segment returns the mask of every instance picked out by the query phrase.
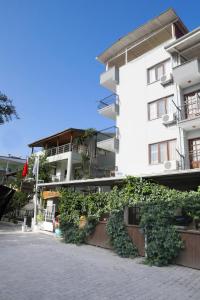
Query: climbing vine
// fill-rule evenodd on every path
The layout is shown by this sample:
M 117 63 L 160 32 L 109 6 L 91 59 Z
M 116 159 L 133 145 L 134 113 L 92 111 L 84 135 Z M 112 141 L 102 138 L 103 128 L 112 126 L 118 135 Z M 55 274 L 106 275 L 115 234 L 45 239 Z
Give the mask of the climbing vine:
M 183 243 L 175 225 L 176 215 L 177 209 L 183 211 L 185 215 L 195 220 L 199 225 L 200 215 L 200 191 L 194 192 L 181 192 L 138 178 L 128 177 L 121 188 L 115 188 L 109 192 L 105 193 L 94 193 L 90 192 L 86 195 L 79 192 L 73 192 L 66 190 L 61 191 L 62 197 L 60 205 L 61 221 L 61 229 L 66 242 L 79 244 L 84 243 L 94 230 L 102 215 L 106 213 L 110 215 L 106 227 L 107 232 L 114 250 L 121 256 L 126 257 L 136 257 L 138 252 L 129 236 L 124 221 L 124 209 L 127 207 L 132 207 L 136 205 L 140 208 L 140 226 L 146 238 L 146 246 L 145 250 L 147 255 L 145 259 L 148 264 L 160 266 L 170 264 L 183 247 Z M 80 219 L 83 215 L 86 219 L 85 226 L 80 226 Z
M 124 257 L 133 257 L 131 258 L 138 256 L 138 252 L 137 249 L 133 243 L 127 232 L 124 222 L 124 216 L 123 211 L 117 211 L 119 212 L 114 212 L 111 214 L 106 227 L 108 235 L 109 235 L 111 244 L 118 255 Z

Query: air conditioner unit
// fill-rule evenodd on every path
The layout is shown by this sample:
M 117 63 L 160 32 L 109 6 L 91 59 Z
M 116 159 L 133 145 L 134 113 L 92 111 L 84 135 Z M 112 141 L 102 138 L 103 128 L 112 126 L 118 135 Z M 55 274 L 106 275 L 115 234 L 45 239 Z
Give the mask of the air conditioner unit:
M 167 75 L 163 75 L 160 80 L 161 85 L 164 86 L 169 84 L 173 82 L 173 77 L 171 73 Z
M 173 124 L 176 120 L 176 115 L 175 113 L 172 113 L 168 114 L 164 114 L 162 117 L 162 122 L 164 125 L 168 125 Z
M 164 161 L 163 166 L 164 164 L 164 169 L 165 171 L 169 171 L 178 170 L 179 167 L 178 162 L 177 160 L 172 160 L 170 161 Z

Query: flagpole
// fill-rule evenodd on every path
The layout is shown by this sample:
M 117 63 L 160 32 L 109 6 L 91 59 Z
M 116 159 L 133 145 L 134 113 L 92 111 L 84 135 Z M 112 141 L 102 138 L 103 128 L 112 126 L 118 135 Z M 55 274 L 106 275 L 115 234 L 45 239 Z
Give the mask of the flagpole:
M 34 228 L 36 224 L 37 222 L 37 218 L 36 220 L 37 214 L 37 201 L 38 203 L 37 194 L 38 185 L 39 173 L 39 156 L 37 156 L 36 159 L 37 159 L 36 162 L 36 174 L 35 178 L 36 180 L 35 187 L 34 202 Z

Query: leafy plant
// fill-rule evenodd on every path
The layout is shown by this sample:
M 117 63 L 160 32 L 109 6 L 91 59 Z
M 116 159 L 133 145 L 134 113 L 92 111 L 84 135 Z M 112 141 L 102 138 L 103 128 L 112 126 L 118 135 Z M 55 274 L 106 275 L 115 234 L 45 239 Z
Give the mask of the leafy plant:
M 110 238 L 110 241 L 114 249 L 119 256 L 126 257 L 133 257 L 131 258 L 138 256 L 138 252 L 132 241 L 129 236 L 125 227 L 124 220 L 124 216 L 123 211 L 116 211 L 118 212 L 113 212 L 109 218 L 106 228 L 108 234 Z
M 60 205 L 61 219 L 61 228 L 66 241 L 79 244 L 85 242 L 88 236 L 92 233 L 102 214 L 107 213 L 110 215 L 107 225 L 107 232 L 114 249 L 120 256 L 127 257 L 134 257 L 138 255 L 137 250 L 129 236 L 124 223 L 124 208 L 136 205 L 140 207 L 141 220 L 140 226 L 145 234 L 147 242 L 146 249 L 147 258 L 145 263 L 158 266 L 166 265 L 172 262 L 183 247 L 183 243 L 177 230 L 173 223 L 177 208 L 179 208 L 195 220 L 200 220 L 200 191 L 196 192 L 182 192 L 171 189 L 140 178 L 128 177 L 124 182 L 121 188 L 114 188 L 110 192 L 104 193 L 95 193 L 89 192 L 86 196 L 83 193 L 66 190 L 61 191 L 62 197 Z M 87 220 L 87 225 L 81 229 L 79 227 L 79 220 L 82 215 L 86 216 Z
M 47 158 L 46 154 L 41 154 L 39 158 L 39 180 L 43 180 L 45 182 L 49 182 L 51 179 L 50 175 L 51 171 L 51 166 L 48 162 L 46 158 Z M 33 173 L 32 173 L 35 160 L 35 156 L 34 154 L 29 157 L 28 166 L 28 171 L 29 177 L 34 177 Z
M 3 123 L 8 122 L 13 119 L 12 118 L 14 115 L 17 118 L 19 118 L 16 111 L 15 106 L 13 105 L 11 100 L 4 94 L 3 95 L 0 91 L 0 125 L 5 124 Z
M 7 207 L 6 208 L 6 212 L 4 213 L 8 213 L 21 208 L 27 204 L 28 202 L 28 194 L 20 191 L 16 191 L 12 199 L 9 203 Z

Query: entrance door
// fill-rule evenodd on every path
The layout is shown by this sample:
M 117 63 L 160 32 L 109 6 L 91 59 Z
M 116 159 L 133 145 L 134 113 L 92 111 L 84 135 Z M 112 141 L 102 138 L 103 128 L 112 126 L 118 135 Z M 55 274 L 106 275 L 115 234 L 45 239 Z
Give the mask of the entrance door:
M 196 91 L 189 94 L 185 95 L 185 108 L 186 118 L 194 118 L 192 117 L 200 116 L 200 91 Z
M 200 168 L 200 137 L 195 139 L 189 140 L 189 152 L 190 164 L 190 168 L 192 169 L 196 168 Z

